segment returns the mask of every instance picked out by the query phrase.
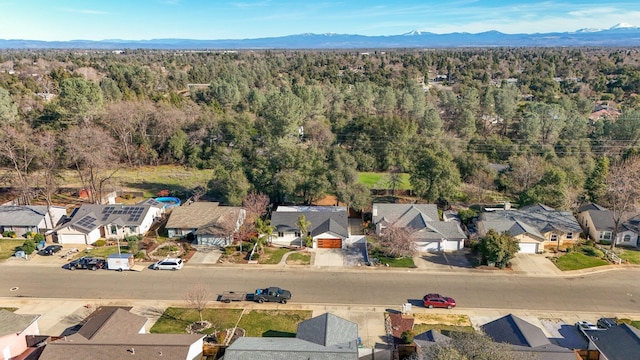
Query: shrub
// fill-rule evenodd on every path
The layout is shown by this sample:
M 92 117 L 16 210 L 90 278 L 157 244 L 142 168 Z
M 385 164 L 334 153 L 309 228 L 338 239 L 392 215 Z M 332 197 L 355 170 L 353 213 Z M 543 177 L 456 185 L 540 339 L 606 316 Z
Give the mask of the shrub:
M 33 239 L 34 235 L 34 233 L 30 231 L 25 233 L 25 237 L 28 239 Z
M 102 239 L 96 240 L 93 244 L 94 247 L 102 247 L 106 245 L 107 244 L 106 240 Z
M 260 256 L 261 255 L 257 252 L 254 252 L 252 256 L 251 255 L 251 260 L 257 260 Z
M 31 239 L 26 239 L 28 240 L 25 240 L 21 247 L 22 251 L 23 251 L 27 254 L 31 254 L 36 248 L 35 242 Z
M 15 232 L 13 231 L 4 231 L 3 233 L 3 237 L 8 238 L 16 238 L 17 236 Z
M 33 236 L 33 240 L 37 243 L 38 243 L 45 240 L 45 239 L 44 235 L 40 234 L 41 233 L 37 233 Z
M 125 241 L 130 242 L 132 241 L 137 242 L 137 241 L 141 240 L 141 237 L 137 235 L 129 235 L 124 238 Z
M 401 342 L 404 344 L 410 344 L 412 343 L 414 339 L 414 335 L 413 331 L 409 330 L 405 330 L 401 335 Z
M 589 246 L 585 246 L 581 248 L 582 253 L 588 256 L 600 258 L 604 257 L 604 253 L 600 250 L 594 247 Z
M 235 253 L 237 249 L 237 247 L 233 246 L 228 246 L 224 248 L 225 254 L 225 255 L 229 256 Z
M 146 255 L 144 251 L 137 251 L 134 256 L 135 259 L 145 259 L 146 257 Z

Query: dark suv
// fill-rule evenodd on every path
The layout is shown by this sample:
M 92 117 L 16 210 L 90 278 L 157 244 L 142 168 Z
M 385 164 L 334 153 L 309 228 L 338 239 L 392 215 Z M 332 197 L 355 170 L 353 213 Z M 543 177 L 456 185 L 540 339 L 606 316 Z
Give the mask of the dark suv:
M 50 245 L 39 251 L 39 254 L 42 255 L 49 256 L 54 254 L 62 250 L 62 246 L 60 245 Z
M 86 257 L 82 257 L 69 263 L 68 266 L 69 270 L 84 269 L 88 269 L 94 271 L 98 270 L 106 267 L 106 262 L 103 258 Z

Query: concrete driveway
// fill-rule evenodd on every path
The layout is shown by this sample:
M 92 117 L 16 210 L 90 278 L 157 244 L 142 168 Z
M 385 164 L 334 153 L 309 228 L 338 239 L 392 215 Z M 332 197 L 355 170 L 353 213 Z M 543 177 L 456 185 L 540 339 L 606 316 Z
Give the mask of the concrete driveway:
M 512 269 L 515 273 L 539 277 L 543 277 L 547 276 L 552 277 L 563 274 L 550 260 L 546 258 L 544 254 L 517 254 L 515 258 L 511 261 L 512 265 Z
M 437 271 L 446 271 L 458 269 L 470 269 L 473 268 L 466 257 L 466 251 L 458 251 L 454 252 L 421 253 L 419 256 L 414 257 L 414 262 L 418 269 Z

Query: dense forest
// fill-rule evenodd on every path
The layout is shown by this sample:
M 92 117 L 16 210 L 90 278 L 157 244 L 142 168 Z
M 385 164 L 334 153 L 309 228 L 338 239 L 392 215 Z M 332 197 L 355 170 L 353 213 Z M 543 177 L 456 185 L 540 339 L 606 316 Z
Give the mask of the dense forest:
M 520 204 L 541 203 L 568 210 L 585 201 L 601 201 L 605 193 L 609 169 L 635 154 L 640 135 L 640 49 L 590 48 L 499 48 L 481 49 L 334 51 L 151 51 L 145 50 L 105 51 L 53 50 L 0 52 L 0 161 L 7 170 L 3 183 L 20 191 L 27 202 L 36 195 L 49 199 L 61 186 L 58 173 L 72 168 L 95 197 L 111 187 L 110 179 L 119 168 L 169 164 L 212 171 L 206 193 L 227 204 L 238 205 L 251 190 L 268 194 L 273 202 L 309 203 L 330 193 L 356 210 L 366 208 L 371 201 L 369 189 L 358 181 L 358 171 L 388 172 L 389 188 L 395 188 L 402 172 L 409 174 L 412 191 L 423 200 L 443 205 L 508 199 Z

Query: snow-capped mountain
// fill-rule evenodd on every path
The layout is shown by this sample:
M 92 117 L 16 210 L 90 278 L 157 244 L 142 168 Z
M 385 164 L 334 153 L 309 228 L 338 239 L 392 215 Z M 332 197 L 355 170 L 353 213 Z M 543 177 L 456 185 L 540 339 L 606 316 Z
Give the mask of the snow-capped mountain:
M 515 47 L 594 46 L 621 47 L 640 46 L 640 28 L 626 23 L 621 23 L 604 30 L 592 29 L 582 29 L 572 32 L 537 33 L 533 34 L 507 34 L 496 31 L 488 31 L 480 33 L 457 33 L 439 34 L 416 30 L 401 35 L 371 36 L 332 33 L 318 34 L 309 33 L 268 38 L 208 40 L 180 39 L 123 40 L 105 40 L 101 41 L 79 40 L 68 41 L 0 40 L 0 48 L 27 49 L 66 49 L 70 48 L 83 49 L 242 49 L 346 49 L 405 48 L 448 48 L 471 47 Z

